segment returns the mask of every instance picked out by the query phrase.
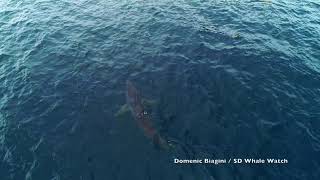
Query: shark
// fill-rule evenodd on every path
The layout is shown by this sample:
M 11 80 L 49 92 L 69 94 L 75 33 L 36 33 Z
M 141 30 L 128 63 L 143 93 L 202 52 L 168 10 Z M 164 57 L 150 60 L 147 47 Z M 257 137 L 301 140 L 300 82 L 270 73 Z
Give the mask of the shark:
M 153 120 L 152 115 L 149 110 L 151 105 L 155 103 L 154 101 L 147 100 L 142 96 L 140 91 L 136 87 L 134 83 L 127 79 L 126 84 L 126 102 L 114 116 L 119 117 L 126 113 L 130 113 L 134 120 L 136 124 L 143 133 L 146 138 L 152 141 L 156 148 L 171 153 L 180 154 L 180 152 L 184 152 L 187 159 L 191 159 L 199 153 L 204 154 L 208 157 L 212 156 L 212 153 L 218 152 L 217 151 L 216 147 L 205 145 L 207 146 L 196 145 L 192 144 L 188 144 L 181 142 L 177 139 L 172 138 L 165 138 L 159 131 L 155 125 Z M 200 169 L 209 180 L 214 180 L 213 176 L 210 173 L 205 166 L 201 166 Z
M 126 104 L 123 106 L 121 108 L 116 115 L 117 116 L 129 111 L 131 114 L 135 122 L 139 128 L 143 132 L 144 136 L 151 140 L 155 146 L 156 147 L 167 151 L 173 148 L 174 146 L 170 141 L 166 139 L 161 135 L 156 127 L 153 122 L 151 113 L 148 110 L 147 105 L 149 105 L 155 102 L 145 100 L 142 96 L 140 92 L 136 87 L 132 81 L 128 80 L 126 82 Z

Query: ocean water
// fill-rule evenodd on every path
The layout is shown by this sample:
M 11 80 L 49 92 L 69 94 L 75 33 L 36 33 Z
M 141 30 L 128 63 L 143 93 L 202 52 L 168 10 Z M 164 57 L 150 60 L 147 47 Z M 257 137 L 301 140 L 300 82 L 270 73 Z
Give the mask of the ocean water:
M 55 0 L 1 0 L 0 5 L 0 180 L 7 180 L 171 180 L 254 180 L 318 180 L 320 176 L 320 2 L 316 0 L 174 0 Z M 120 118 L 114 116 L 126 101 L 126 83 L 128 79 L 134 83 L 142 96 L 155 102 L 151 109 L 152 121 L 159 132 L 168 139 L 174 139 L 181 144 L 173 151 L 163 151 L 156 148 L 143 134 L 129 113 Z M 200 157 L 225 158 L 286 158 L 290 163 L 273 165 L 222 164 L 218 165 L 174 164 L 173 158 L 187 159 Z

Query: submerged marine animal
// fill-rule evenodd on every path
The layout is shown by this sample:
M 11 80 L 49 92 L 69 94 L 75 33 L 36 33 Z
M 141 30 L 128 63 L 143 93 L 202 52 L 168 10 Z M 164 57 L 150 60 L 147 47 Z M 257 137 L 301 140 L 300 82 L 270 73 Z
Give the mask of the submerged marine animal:
M 131 113 L 135 121 L 138 126 L 143 132 L 146 137 L 152 140 L 155 146 L 161 149 L 165 150 L 169 150 L 174 146 L 170 142 L 163 138 L 153 124 L 151 114 L 147 111 L 146 104 L 147 101 L 143 100 L 142 96 L 138 90 L 131 81 L 127 80 L 126 85 L 127 89 L 126 90 L 126 101 L 127 101 L 126 105 L 122 106 L 122 107 L 116 115 L 120 115 L 124 113 L 124 112 L 131 111 Z

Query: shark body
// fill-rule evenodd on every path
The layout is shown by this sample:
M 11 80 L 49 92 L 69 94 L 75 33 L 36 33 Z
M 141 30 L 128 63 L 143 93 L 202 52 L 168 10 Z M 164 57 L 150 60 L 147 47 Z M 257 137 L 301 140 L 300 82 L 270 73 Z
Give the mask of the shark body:
M 127 80 L 126 87 L 127 85 L 126 98 L 127 104 L 130 110 L 132 115 L 136 122 L 138 126 L 143 132 L 146 137 L 152 140 L 155 146 L 160 148 L 161 149 L 165 150 L 169 150 L 172 145 L 159 134 L 159 133 L 152 122 L 152 118 L 150 113 L 145 109 L 143 102 L 141 94 L 131 81 Z

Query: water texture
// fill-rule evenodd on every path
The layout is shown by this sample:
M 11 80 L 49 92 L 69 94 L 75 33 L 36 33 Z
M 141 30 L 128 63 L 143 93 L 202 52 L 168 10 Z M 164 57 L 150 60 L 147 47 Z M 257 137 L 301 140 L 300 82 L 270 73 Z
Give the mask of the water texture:
M 0 180 L 100 180 L 104 179 L 121 180 L 192 180 L 197 179 L 258 180 L 318 180 L 320 175 L 320 3 L 316 0 L 241 0 L 235 1 L 219 0 L 95 0 L 1 0 L 0 6 Z M 157 150 L 143 134 L 129 113 L 119 121 L 114 115 L 125 102 L 126 82 L 128 78 L 134 83 L 144 97 L 157 102 L 152 109 L 153 122 L 163 136 L 176 140 L 182 144 L 174 153 Z M 279 165 L 177 165 L 172 162 L 174 157 L 187 158 L 209 156 L 220 158 L 287 158 L 290 163 Z

